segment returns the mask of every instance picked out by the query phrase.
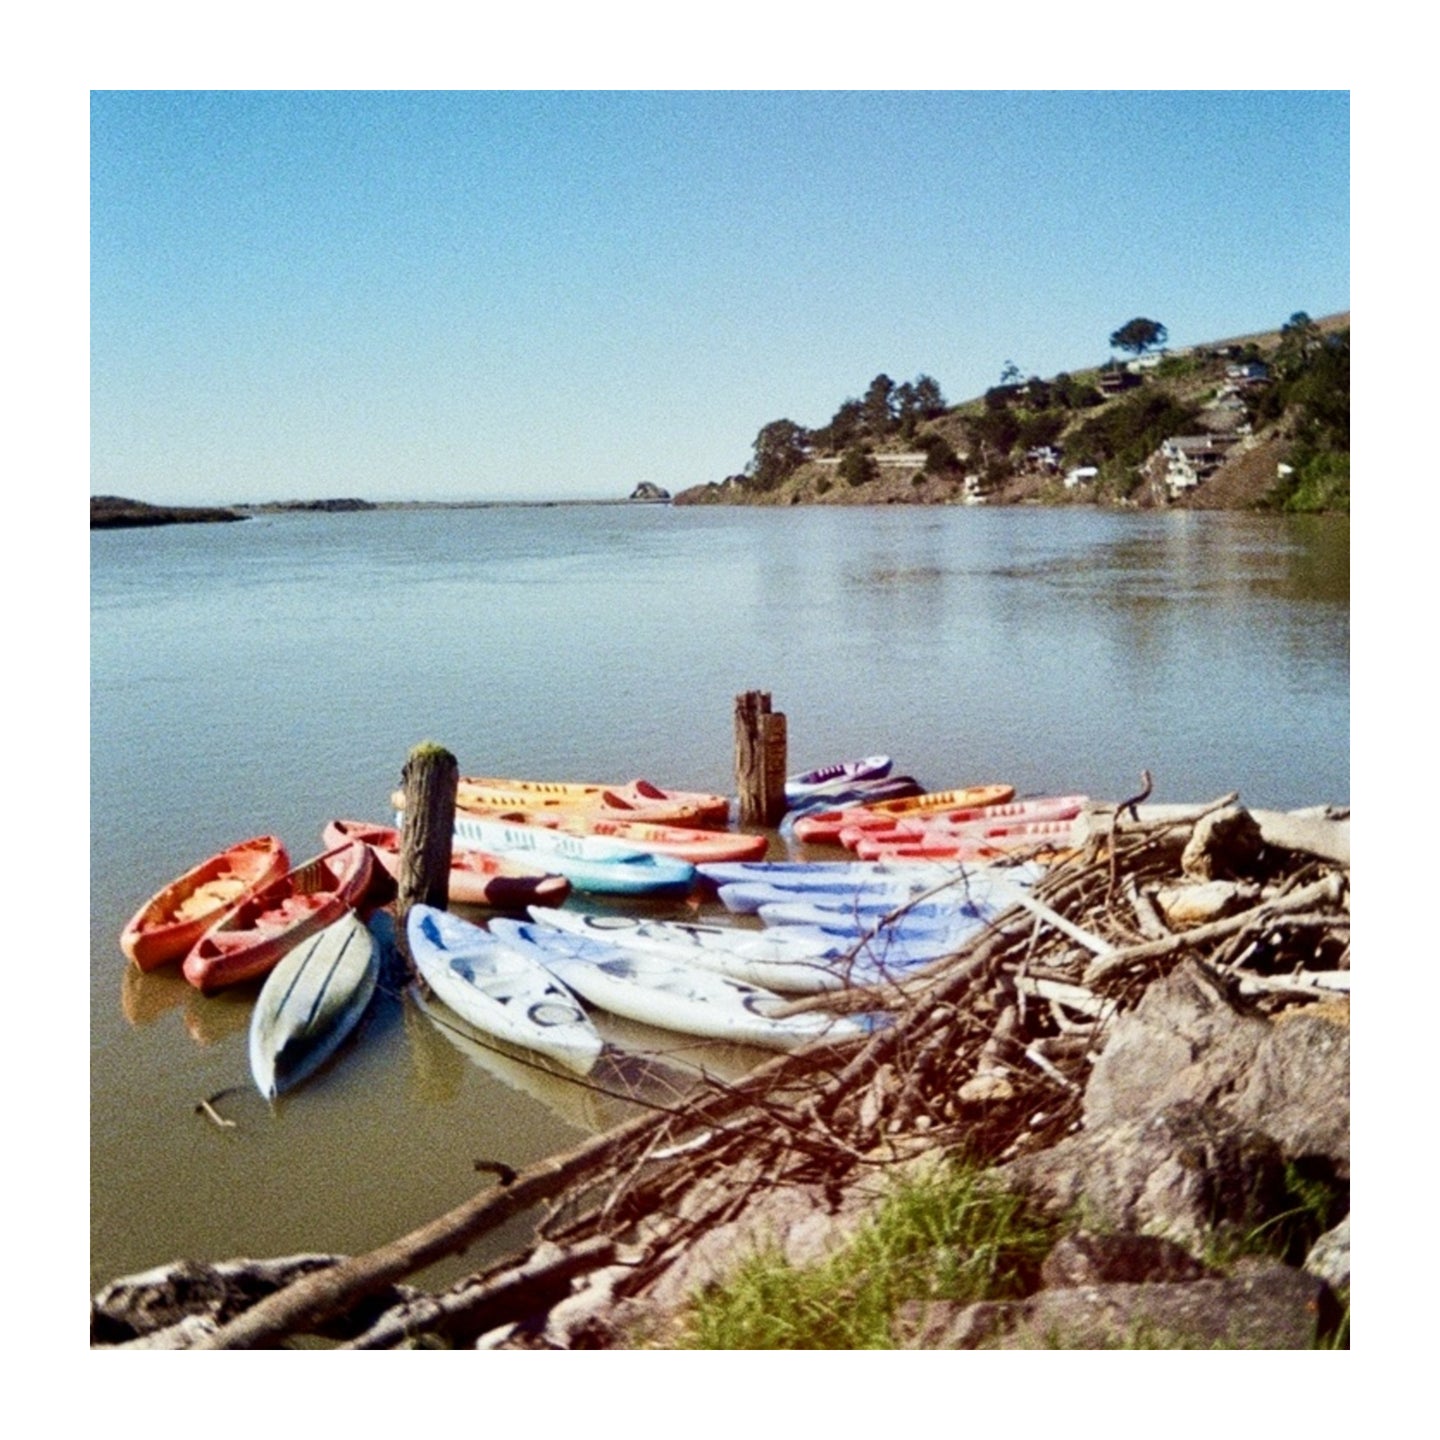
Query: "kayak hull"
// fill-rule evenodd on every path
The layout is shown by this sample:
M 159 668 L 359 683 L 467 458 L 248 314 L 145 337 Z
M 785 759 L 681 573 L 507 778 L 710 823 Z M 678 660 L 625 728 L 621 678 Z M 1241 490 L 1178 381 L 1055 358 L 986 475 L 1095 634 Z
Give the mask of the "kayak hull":
M 335 1052 L 356 1027 L 374 995 L 379 975 L 379 948 L 371 931 L 351 912 L 289 951 L 267 975 L 251 1015 L 248 1049 L 252 1077 L 262 1096 L 271 1100 L 313 1075 Z

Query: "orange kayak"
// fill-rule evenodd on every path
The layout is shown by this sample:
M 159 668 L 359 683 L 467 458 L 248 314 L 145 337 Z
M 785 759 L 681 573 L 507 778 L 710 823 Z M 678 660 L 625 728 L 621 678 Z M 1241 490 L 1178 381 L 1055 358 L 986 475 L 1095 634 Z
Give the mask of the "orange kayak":
M 766 835 L 755 835 L 658 823 L 647 820 L 614 819 L 608 813 L 515 811 L 498 808 L 468 812 L 513 824 L 532 825 L 574 836 L 603 836 L 622 841 L 633 848 L 688 861 L 693 864 L 760 859 L 769 848 Z
M 349 841 L 314 858 L 261 887 L 225 913 L 207 929 L 186 956 L 181 969 L 186 978 L 206 995 L 223 987 L 264 976 L 295 944 L 338 920 L 360 900 L 372 881 L 374 861 L 370 846 Z
M 821 811 L 797 819 L 793 827 L 796 838 L 806 843 L 838 843 L 841 830 L 848 827 L 884 828 L 894 824 L 899 818 L 959 809 L 982 808 L 1010 801 L 1014 795 L 1013 785 L 991 784 L 960 789 L 931 792 L 834 810 Z
M 572 890 L 570 879 L 509 858 L 482 851 L 454 848 L 452 854 L 447 896 L 450 903 L 522 911 L 530 905 L 562 905 Z M 333 820 L 324 828 L 324 845 L 333 849 L 355 839 L 371 847 L 379 867 L 393 883 L 399 876 L 401 836 L 399 830 L 382 825 L 348 820 Z
M 286 849 L 278 837 L 267 835 L 245 840 L 211 857 L 169 883 L 142 905 L 121 932 L 120 945 L 124 954 L 144 972 L 169 962 L 182 959 L 215 920 L 258 888 L 284 875 L 291 865 Z
M 616 785 L 561 782 L 545 782 L 489 777 L 460 777 L 457 789 L 457 805 L 464 809 L 489 808 L 497 805 L 512 809 L 554 809 L 577 808 L 587 811 L 599 810 L 611 818 L 625 818 L 684 825 L 725 825 L 729 816 L 729 799 L 722 795 L 662 788 L 644 779 Z

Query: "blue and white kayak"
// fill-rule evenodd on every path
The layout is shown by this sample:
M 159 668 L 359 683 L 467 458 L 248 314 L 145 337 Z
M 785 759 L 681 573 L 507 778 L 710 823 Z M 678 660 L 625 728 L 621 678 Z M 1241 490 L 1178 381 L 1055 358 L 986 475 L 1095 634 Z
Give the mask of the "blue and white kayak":
M 529 911 L 535 924 L 611 944 L 632 951 L 690 964 L 763 988 L 786 994 L 811 994 L 843 988 L 849 981 L 849 967 L 838 962 L 848 948 L 842 937 L 830 936 L 805 941 L 780 931 L 760 931 L 700 922 L 662 921 L 625 916 L 585 914 L 574 910 L 534 906 Z
M 542 826 L 524 825 L 456 812 L 453 843 L 456 847 L 534 859 L 547 871 L 564 875 L 576 891 L 598 894 L 670 896 L 688 893 L 694 881 L 695 867 L 687 861 L 639 849 L 608 837 L 571 835 Z
M 730 913 L 755 915 L 768 905 L 808 901 L 828 908 L 880 913 L 907 907 L 907 914 L 946 910 L 968 905 L 994 910 L 1014 903 L 1014 897 L 1029 885 L 976 876 L 906 885 L 900 880 L 861 885 L 793 889 L 761 882 L 743 882 L 719 886 L 718 898 Z
M 830 963 L 854 985 L 871 985 L 903 979 L 917 970 L 953 954 L 978 932 L 971 930 L 954 935 L 945 930 L 917 931 L 903 935 L 890 929 L 844 933 L 839 930 L 803 925 L 785 925 L 772 932 L 779 936 L 816 943 L 833 943 L 839 948 Z
M 252 1078 L 263 1097 L 272 1099 L 310 1077 L 333 1054 L 358 1023 L 372 999 L 379 977 L 379 949 L 373 932 L 350 910 L 341 918 L 291 949 L 267 975 L 251 1015 L 248 1050 Z
M 506 1042 L 545 1055 L 578 1074 L 589 1074 L 601 1052 L 604 1042 L 575 996 L 526 948 L 503 942 L 496 934 L 442 910 L 418 903 L 408 912 L 406 930 L 412 957 L 422 979 L 440 1000 L 474 1028 Z
M 913 776 L 887 776 L 867 780 L 843 780 L 811 792 L 790 802 L 779 828 L 782 834 L 788 833 L 796 818 L 815 810 L 825 810 L 872 803 L 880 800 L 904 798 L 924 793 L 924 787 Z
M 863 1037 L 885 1022 L 884 1016 L 830 1016 L 812 1012 L 780 1018 L 767 1013 L 785 1003 L 781 995 L 684 962 L 633 950 L 538 925 L 498 917 L 490 922 L 493 933 L 508 944 L 527 947 L 544 966 L 589 1003 L 620 1016 L 673 1031 L 786 1051 L 823 1037 L 835 1039 Z
M 892 912 L 825 907 L 803 900 L 761 906 L 760 917 L 765 925 L 787 934 L 791 927 L 801 927 L 854 941 L 874 936 L 907 943 L 914 941 L 951 945 L 962 943 L 990 923 L 996 913 L 980 907 L 961 907 L 948 910 L 917 910 L 900 914 Z

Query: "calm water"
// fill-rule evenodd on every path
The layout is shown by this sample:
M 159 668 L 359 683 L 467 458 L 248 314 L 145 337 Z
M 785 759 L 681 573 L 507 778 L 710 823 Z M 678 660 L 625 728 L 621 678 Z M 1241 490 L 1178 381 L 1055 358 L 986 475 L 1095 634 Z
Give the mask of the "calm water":
M 792 769 L 882 750 L 929 788 L 1004 779 L 1024 793 L 1130 794 L 1148 767 L 1158 801 L 1204 800 L 1233 789 L 1260 808 L 1349 802 L 1349 521 L 1219 515 L 909 509 L 764 511 L 568 506 L 268 517 L 237 524 L 91 534 L 92 1284 L 168 1260 L 370 1248 L 464 1200 L 478 1187 L 475 1158 L 521 1164 L 573 1144 L 620 1113 L 601 1097 L 545 1084 L 522 1066 L 473 1053 L 407 1002 L 382 1002 L 340 1062 L 271 1111 L 249 1086 L 245 1034 L 255 987 L 204 1000 L 172 972 L 141 976 L 125 965 L 115 938 L 133 908 L 169 877 L 240 837 L 277 832 L 298 860 L 316 852 L 327 818 L 384 818 L 407 751 L 424 738 L 450 747 L 465 773 L 618 781 L 641 776 L 680 787 L 731 792 L 733 696 L 765 688 L 788 717 Z M 222 1130 L 194 1113 L 197 1100 L 234 1087 L 216 1106 L 237 1124 Z M 508 1249 L 519 1227 L 485 1248 Z

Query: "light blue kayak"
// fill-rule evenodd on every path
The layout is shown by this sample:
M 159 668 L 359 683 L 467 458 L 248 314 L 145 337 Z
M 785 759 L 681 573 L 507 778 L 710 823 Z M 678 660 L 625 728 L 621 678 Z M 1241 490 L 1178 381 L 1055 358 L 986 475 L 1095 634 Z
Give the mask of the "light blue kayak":
M 865 933 L 848 933 L 814 926 L 794 924 L 776 927 L 771 933 L 788 938 L 838 946 L 838 952 L 829 962 L 847 976 L 851 985 L 876 984 L 889 980 L 898 980 L 953 953 L 977 932 L 973 930 L 954 935 L 943 930 L 921 931 L 901 934 L 889 929 Z
M 790 889 L 844 889 L 875 885 L 903 885 L 919 882 L 939 883 L 966 873 L 967 867 L 959 862 L 949 863 L 904 860 L 842 861 L 811 862 L 756 860 L 752 861 L 702 862 L 696 867 L 699 874 L 716 886 L 735 884 L 762 883 Z
M 896 905 L 918 894 L 935 891 L 938 898 L 952 894 L 989 902 L 1018 887 L 1027 888 L 1038 882 L 1045 872 L 1034 863 L 1006 866 L 936 862 L 858 861 L 854 862 L 738 862 L 726 864 L 703 864 L 697 868 L 702 876 L 718 887 L 718 897 L 731 913 L 755 914 L 761 904 L 796 899 L 813 899 L 827 904 L 829 896 L 848 902 L 860 896 L 891 898 Z
M 525 825 L 456 813 L 453 841 L 454 846 L 531 859 L 549 872 L 565 875 L 575 890 L 595 894 L 671 896 L 687 894 L 694 882 L 695 867 L 686 861 L 641 850 L 602 836 L 573 836 L 539 826 Z
M 758 915 L 764 924 L 786 934 L 793 925 L 853 939 L 879 935 L 907 942 L 918 940 L 927 942 L 958 943 L 985 927 L 998 912 L 980 906 L 937 908 L 920 907 L 889 919 L 893 911 L 825 906 L 804 900 L 762 905 Z
M 768 1013 L 786 1003 L 778 994 L 690 964 L 529 923 L 498 917 L 490 922 L 492 933 L 510 945 L 527 947 L 548 969 L 588 1003 L 621 1016 L 672 1031 L 783 1050 L 789 1050 L 823 1037 L 835 1039 L 863 1037 L 885 1021 L 881 1016 L 831 1016 L 813 1012 L 782 1017 Z

